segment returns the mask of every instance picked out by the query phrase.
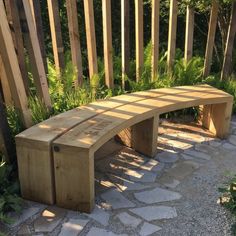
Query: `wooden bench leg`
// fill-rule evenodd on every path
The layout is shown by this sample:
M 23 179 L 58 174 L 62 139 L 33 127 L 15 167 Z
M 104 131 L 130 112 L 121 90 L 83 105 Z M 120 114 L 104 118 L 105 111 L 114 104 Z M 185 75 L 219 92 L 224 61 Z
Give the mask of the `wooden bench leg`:
M 225 138 L 228 136 L 232 111 L 232 102 L 226 102 L 228 103 L 223 103 L 217 104 L 207 105 L 200 107 L 202 124 L 205 128 L 209 129 L 210 132 L 214 133 L 217 137 L 221 138 Z
M 71 148 L 70 150 L 65 150 L 66 148 L 54 146 L 54 161 L 55 175 L 56 197 L 56 201 L 57 205 L 66 208 L 74 210 L 79 211 L 90 213 L 94 206 L 94 200 L 95 196 L 94 189 L 94 155 L 84 150 L 80 150 Z
M 159 115 L 155 115 L 155 116 L 149 119 L 148 119 L 136 124 L 129 128 L 124 130 L 120 133 L 118 135 L 119 139 L 127 146 L 132 148 L 137 151 L 145 155 L 150 157 L 154 157 L 156 153 L 157 149 L 157 137 L 158 129 Z

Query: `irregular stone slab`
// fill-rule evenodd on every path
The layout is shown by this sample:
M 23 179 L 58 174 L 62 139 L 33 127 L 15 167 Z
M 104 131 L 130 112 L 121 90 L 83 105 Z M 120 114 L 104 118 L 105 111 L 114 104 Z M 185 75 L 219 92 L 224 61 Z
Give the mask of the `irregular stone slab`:
M 178 133 L 178 135 L 177 135 L 179 138 L 186 139 L 186 142 L 189 141 L 192 143 L 194 142 L 195 143 L 200 143 L 205 141 L 205 138 L 203 136 L 196 134 L 192 133 L 188 133 L 184 132 L 185 133 L 180 132 L 182 133 Z
M 210 142 L 209 140 L 209 145 L 213 147 L 219 147 L 221 144 L 221 142 L 213 140 L 211 140 Z
M 167 174 L 173 178 L 181 181 L 182 180 L 192 173 L 194 171 L 199 168 L 199 164 L 196 163 L 191 161 L 186 161 L 177 164 L 172 167 L 173 168 L 168 169 Z
M 165 165 L 162 163 L 161 163 L 154 159 L 150 159 L 149 161 L 140 167 L 141 169 L 149 171 L 157 172 L 161 172 L 163 169 Z
M 195 147 L 196 150 L 200 152 L 203 152 L 209 154 L 214 153 L 218 153 L 218 149 L 217 151 L 214 147 L 208 145 L 202 144 L 196 144 Z
M 182 156 L 184 160 L 194 160 L 194 157 L 186 154 L 181 154 L 181 156 Z
M 229 140 L 230 143 L 234 145 L 236 145 L 236 135 L 231 135 L 228 140 Z
M 169 145 L 177 149 L 179 149 L 183 150 L 188 149 L 194 146 L 192 145 L 194 144 L 190 144 L 190 143 L 178 140 L 169 140 L 167 141 L 168 145 Z
M 155 158 L 156 159 L 160 161 L 162 163 L 174 163 L 178 161 L 179 157 L 177 153 L 167 152 L 163 152 L 158 154 L 157 154 Z
M 119 192 L 115 189 L 114 190 L 110 190 L 107 192 L 102 194 L 101 197 L 114 209 L 127 208 L 131 207 L 135 207 L 135 204 L 130 201 L 126 198 Z
M 152 234 L 162 229 L 161 228 L 161 227 L 145 222 L 141 228 L 140 232 L 138 233 L 142 236 L 147 236 Z
M 129 236 L 126 234 L 119 234 L 119 235 L 107 230 L 95 227 L 92 227 L 88 233 L 87 236 Z
M 236 150 L 236 146 L 232 144 L 228 143 L 225 143 L 221 146 L 224 148 L 228 150 L 233 150 L 231 151 Z
M 62 224 L 62 228 L 61 231 L 58 236 L 77 236 L 83 229 L 89 221 L 90 220 L 74 219 L 69 219 L 69 221 L 65 223 Z
M 150 187 L 150 186 L 134 182 L 129 181 L 125 181 L 123 185 L 124 187 L 124 191 L 131 191 L 142 190 Z
M 134 193 L 135 198 L 141 202 L 148 204 L 158 203 L 163 202 L 177 200 L 181 198 L 181 195 L 178 193 L 164 189 L 158 187 L 152 190 L 146 191 L 145 191 L 137 193 Z
M 29 226 L 25 225 L 23 225 L 17 233 L 17 235 L 31 235 L 31 232 Z
M 130 180 L 136 182 L 141 182 L 146 183 L 151 182 L 155 182 L 157 175 L 157 173 L 152 172 L 144 170 L 135 170 L 129 169 L 124 173 L 129 176 Z
M 177 217 L 177 213 L 175 208 L 174 207 L 162 206 L 148 206 L 144 207 L 132 209 L 128 210 L 135 214 L 139 216 L 145 220 L 149 221 L 165 219 L 169 219 Z
M 52 206 L 50 206 L 42 212 L 41 216 L 34 221 L 34 226 L 35 232 L 52 232 L 59 224 L 63 219 L 66 213 L 67 212 L 63 209 Z
M 115 217 L 119 218 L 119 219 L 124 225 L 135 228 L 142 222 L 142 220 L 133 216 L 132 216 L 129 214 L 125 212 L 119 214 Z
M 193 150 L 188 150 L 190 149 L 186 150 L 185 149 L 184 154 L 187 154 L 196 158 L 198 158 L 202 159 L 207 160 L 209 161 L 211 158 L 211 156 L 205 153 L 199 151 Z
M 36 214 L 40 211 L 40 208 L 38 207 L 29 207 L 31 208 L 24 209 L 21 213 L 20 215 L 16 213 L 9 214 L 9 217 L 15 222 L 12 224 L 8 226 L 11 227 L 15 227 L 19 225 Z
M 164 185 L 169 188 L 176 188 L 180 183 L 180 181 L 179 181 L 175 179 L 174 179 L 168 175 L 163 175 L 162 177 L 158 179 L 158 183 L 160 183 Z
M 105 226 L 108 226 L 109 223 L 107 222 L 109 222 L 110 214 L 101 208 L 102 207 L 96 206 L 91 214 L 87 214 L 87 216 L 93 219 L 101 224 Z

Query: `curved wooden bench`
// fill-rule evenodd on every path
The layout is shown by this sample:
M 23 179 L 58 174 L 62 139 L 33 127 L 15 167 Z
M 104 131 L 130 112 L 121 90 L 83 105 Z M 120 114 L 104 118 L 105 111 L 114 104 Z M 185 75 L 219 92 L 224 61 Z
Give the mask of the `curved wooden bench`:
M 233 100 L 232 96 L 224 92 L 207 85 L 201 85 L 197 86 L 188 86 L 165 89 L 159 89 L 119 96 L 103 101 L 90 104 L 59 115 L 41 123 L 16 136 L 19 172 L 22 194 L 24 198 L 52 204 L 56 201 L 57 205 L 67 208 L 90 212 L 94 204 L 94 152 L 117 133 L 125 143 L 141 153 L 151 157 L 155 155 L 157 144 L 157 135 L 159 114 L 190 107 L 204 105 L 202 118 L 203 126 L 207 128 L 217 136 L 223 138 L 228 135 Z M 127 132 L 122 132 L 125 128 Z

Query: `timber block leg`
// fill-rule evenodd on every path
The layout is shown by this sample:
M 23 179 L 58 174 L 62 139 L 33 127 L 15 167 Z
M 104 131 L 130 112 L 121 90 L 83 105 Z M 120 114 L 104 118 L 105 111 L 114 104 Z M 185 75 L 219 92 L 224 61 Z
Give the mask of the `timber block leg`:
M 75 148 L 73 152 L 70 148 L 64 148 L 56 145 L 54 148 L 54 161 L 55 175 L 56 197 L 56 204 L 61 207 L 65 208 L 89 213 L 93 210 L 94 206 L 95 191 L 94 190 L 94 154 L 86 150 L 76 150 Z
M 157 137 L 158 131 L 159 115 L 155 115 L 155 116 L 149 119 L 140 122 L 127 129 L 124 130 L 118 134 L 119 139 L 127 146 L 132 148 L 138 152 L 150 157 L 154 157 L 156 153 L 157 149 Z
M 231 102 L 228 102 L 224 103 L 216 104 L 201 106 L 200 109 L 201 115 L 202 125 L 215 135 L 220 138 L 225 138 L 228 136 L 229 132 L 232 109 L 233 103 Z

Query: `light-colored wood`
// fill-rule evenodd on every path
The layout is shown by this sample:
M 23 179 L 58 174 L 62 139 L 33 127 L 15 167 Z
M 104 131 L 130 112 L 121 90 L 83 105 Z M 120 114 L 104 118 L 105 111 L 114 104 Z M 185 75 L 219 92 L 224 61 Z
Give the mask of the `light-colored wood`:
M 160 11 L 160 0 L 152 0 L 152 76 L 151 78 L 153 82 L 157 77 L 158 69 L 159 50 L 159 21 L 160 15 L 159 17 Z
M 192 6 L 187 6 L 186 26 L 185 41 L 185 52 L 184 59 L 185 57 L 185 61 L 187 64 L 192 57 L 193 53 L 193 44 L 194 26 L 194 8 L 190 7 Z
M 38 96 L 40 97 L 47 107 L 51 108 L 51 100 L 50 98 L 48 85 L 43 61 L 39 42 L 37 35 L 37 33 L 30 6 L 28 0 L 22 0 L 24 8 L 25 16 L 27 21 L 28 29 L 29 29 L 30 43 L 32 47 L 31 58 L 33 58 L 35 65 L 33 70 L 34 80 L 37 91 Z
M 13 105 L 13 100 L 11 95 L 11 91 L 9 85 L 7 75 L 2 61 L 1 54 L 0 57 L 0 80 L 3 92 L 4 101 L 6 105 Z
M 208 35 L 206 48 L 205 55 L 204 67 L 203 76 L 206 77 L 209 75 L 211 68 L 212 58 L 214 45 L 216 29 L 217 25 L 217 21 L 219 8 L 219 4 L 217 0 L 212 0 L 212 4 L 211 13 L 208 30 Z
M 129 68 L 130 52 L 130 0 L 121 0 L 121 42 L 122 70 L 122 88 L 125 89 L 125 79 L 129 72 Z
M 142 73 L 143 66 L 144 60 L 144 47 L 143 36 L 144 38 L 143 31 L 143 0 L 135 0 L 135 32 L 136 38 L 135 36 L 136 44 L 136 81 L 139 81 L 141 77 Z
M 95 30 L 94 19 L 93 0 L 84 0 L 84 7 L 85 21 L 86 29 L 87 47 L 88 55 L 89 73 L 91 79 L 95 74 L 99 73 L 98 72 L 97 58 L 96 39 Z
M 67 14 L 68 20 L 68 24 L 70 40 L 71 53 L 72 57 L 72 62 L 77 71 L 77 78 L 78 78 L 75 84 L 75 86 L 81 86 L 83 82 L 83 75 L 82 58 L 80 40 L 79 28 L 78 21 L 77 0 L 67 0 L 66 3 Z
M 65 66 L 64 57 L 64 48 L 62 38 L 61 26 L 60 19 L 59 11 L 58 0 L 47 0 L 50 25 L 52 42 L 54 58 L 55 65 L 58 72 L 62 72 L 60 71 L 63 70 Z
M 13 101 L 15 106 L 19 111 L 23 122 L 26 127 L 30 127 L 32 123 L 30 109 L 29 111 L 27 98 L 18 62 L 12 38 L 10 29 L 8 23 L 4 5 L 2 0 L 0 0 L 0 43 L 0 52 L 3 62 L 5 70 L 6 71 L 9 84 L 11 91 Z
M 229 77 L 232 70 L 232 56 L 233 52 L 235 35 L 236 31 L 236 2 L 233 3 L 231 18 L 229 26 L 227 40 L 224 54 L 224 58 L 223 65 L 221 73 L 221 80 L 226 79 Z
M 112 36 L 111 14 L 111 0 L 103 0 L 102 3 L 103 23 L 103 32 L 104 52 L 104 56 L 105 76 L 105 82 L 108 88 L 112 88 L 114 87 L 113 70 L 113 59 Z
M 175 57 L 176 46 L 176 42 L 177 24 L 178 6 L 178 1 L 176 0 L 170 0 L 170 9 L 169 24 L 168 43 L 168 49 L 167 62 L 168 72 L 171 72 Z

